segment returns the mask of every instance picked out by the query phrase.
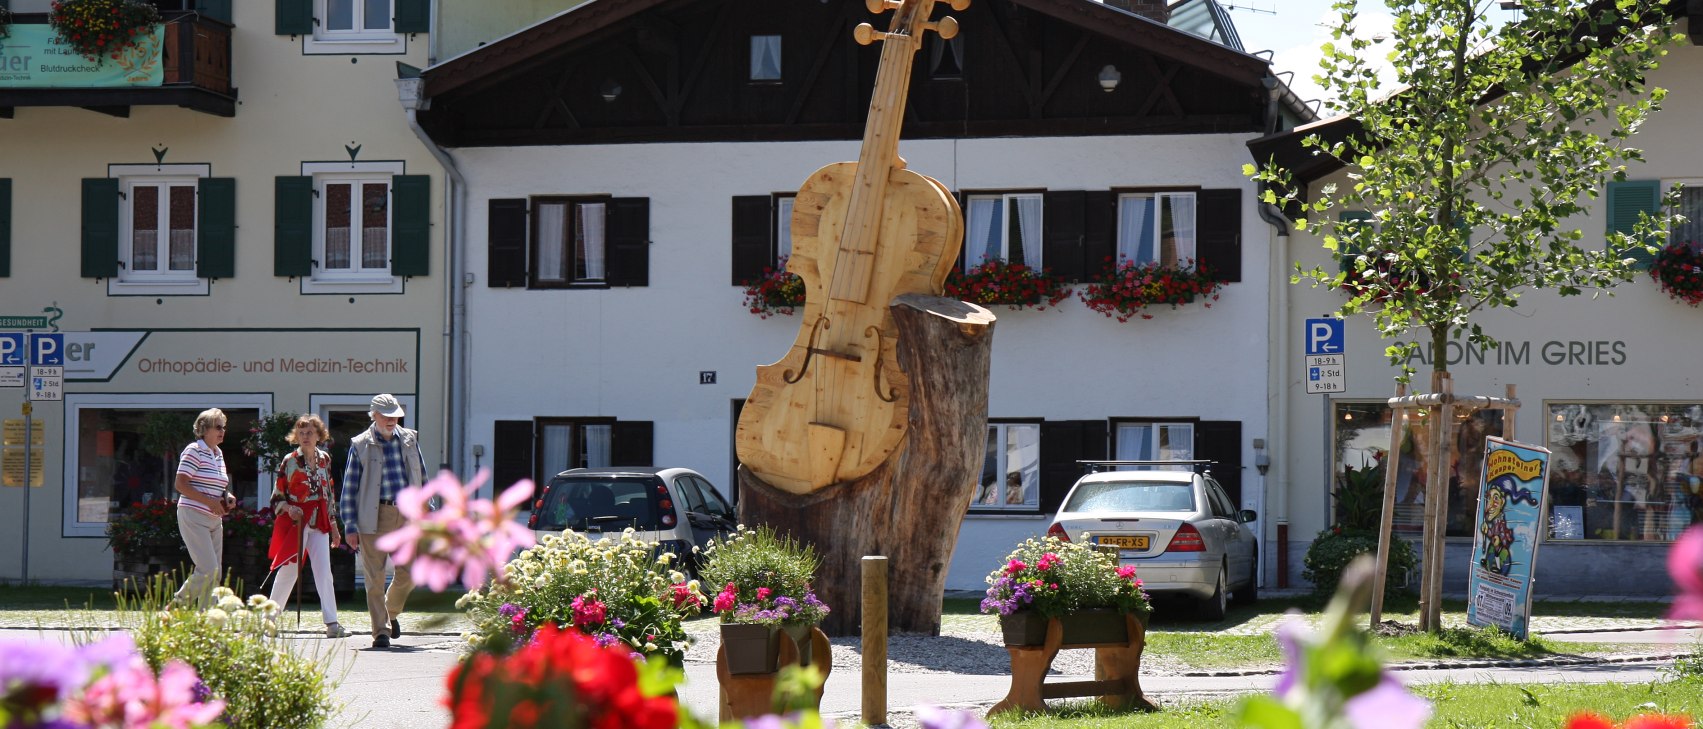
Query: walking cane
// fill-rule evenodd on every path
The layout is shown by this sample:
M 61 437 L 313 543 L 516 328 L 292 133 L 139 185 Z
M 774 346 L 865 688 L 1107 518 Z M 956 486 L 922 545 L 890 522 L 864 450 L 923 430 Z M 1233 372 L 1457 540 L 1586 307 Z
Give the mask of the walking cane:
M 304 563 L 305 537 L 308 521 L 313 513 L 304 513 L 299 525 L 298 534 L 298 549 L 296 557 L 296 565 L 298 569 L 297 580 L 295 586 L 295 597 L 298 629 L 300 629 L 302 618 L 302 584 L 307 577 Z M 324 596 L 320 596 L 320 600 L 325 600 Z

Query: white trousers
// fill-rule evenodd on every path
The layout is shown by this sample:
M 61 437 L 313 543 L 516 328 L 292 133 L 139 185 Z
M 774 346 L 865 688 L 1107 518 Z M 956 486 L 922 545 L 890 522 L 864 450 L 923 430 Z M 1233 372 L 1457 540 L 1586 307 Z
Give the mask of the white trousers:
M 329 562 L 329 535 L 310 527 L 305 530 L 305 551 L 314 574 L 315 584 L 322 611 L 323 619 L 326 624 L 337 622 L 337 610 L 335 599 L 334 585 Z M 270 598 L 282 607 L 287 606 L 299 574 L 299 561 L 279 567 L 275 576 Z

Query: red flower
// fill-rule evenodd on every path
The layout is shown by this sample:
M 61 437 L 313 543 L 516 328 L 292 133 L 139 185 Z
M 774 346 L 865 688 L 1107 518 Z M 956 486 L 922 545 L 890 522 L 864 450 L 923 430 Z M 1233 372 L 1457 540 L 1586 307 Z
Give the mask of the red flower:
M 593 640 L 573 630 L 558 630 L 553 623 L 541 627 L 534 642 L 504 659 L 480 652 L 452 670 L 448 680 L 449 696 L 443 701 L 452 711 L 452 729 L 483 729 L 487 727 L 530 727 L 580 725 L 593 729 L 632 727 L 638 729 L 668 729 L 678 723 L 678 706 L 670 696 L 646 697 L 638 687 L 636 668 L 627 651 L 619 647 L 599 648 Z
M 1643 714 L 1628 719 L 1623 725 L 1623 729 L 1691 729 L 1694 725 L 1688 716 L 1680 715 Z
M 1608 718 L 1599 714 L 1588 712 L 1581 712 L 1570 717 L 1563 729 L 1615 729 L 1615 723 Z

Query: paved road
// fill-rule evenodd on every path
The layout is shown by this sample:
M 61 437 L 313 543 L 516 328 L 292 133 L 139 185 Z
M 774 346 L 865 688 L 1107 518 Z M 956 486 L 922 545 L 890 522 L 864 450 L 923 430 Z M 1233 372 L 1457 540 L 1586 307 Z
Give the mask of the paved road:
M 316 637 L 302 640 L 303 648 L 347 651 L 336 662 L 348 668 L 335 695 L 346 705 L 336 724 L 381 729 L 418 729 L 448 725 L 448 713 L 441 705 L 447 673 L 458 657 L 459 640 L 451 637 L 404 635 L 391 650 L 371 650 L 365 637 L 328 641 Z M 1401 670 L 1402 679 L 1411 683 L 1455 682 L 1460 683 L 1493 682 L 1510 683 L 1609 682 L 1642 683 L 1658 679 L 1666 663 Z M 936 705 L 985 708 L 1004 696 L 1009 687 L 1008 675 L 890 674 L 888 705 L 893 716 L 902 717 L 920 705 Z M 1160 702 L 1187 697 L 1210 697 L 1269 690 L 1277 676 L 1268 673 L 1244 676 L 1146 676 L 1141 681 L 1146 694 Z M 679 691 L 686 706 L 699 717 L 713 717 L 717 710 L 717 685 L 713 664 L 693 662 L 686 665 L 687 680 Z M 861 709 L 860 678 L 855 667 L 841 669 L 830 675 L 822 709 L 826 715 L 856 719 Z M 1550 636 L 1562 640 L 1624 643 L 1677 641 L 1676 651 L 1695 645 L 1703 630 L 1579 633 Z M 0 638 L 42 635 L 33 630 L 0 629 Z M 68 640 L 67 631 L 47 631 L 48 636 Z M 1086 677 L 1057 677 L 1060 681 Z

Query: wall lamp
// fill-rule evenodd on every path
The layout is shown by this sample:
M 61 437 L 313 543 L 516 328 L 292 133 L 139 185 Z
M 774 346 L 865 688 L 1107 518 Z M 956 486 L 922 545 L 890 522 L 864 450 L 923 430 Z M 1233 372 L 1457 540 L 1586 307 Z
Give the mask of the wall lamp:
M 599 92 L 603 100 L 608 103 L 611 103 L 619 97 L 623 90 L 620 84 L 612 79 L 607 79 L 602 85 Z
M 1121 74 L 1115 66 L 1108 64 L 1101 69 L 1098 75 L 1098 81 L 1103 90 L 1109 93 L 1115 90 L 1121 79 Z

